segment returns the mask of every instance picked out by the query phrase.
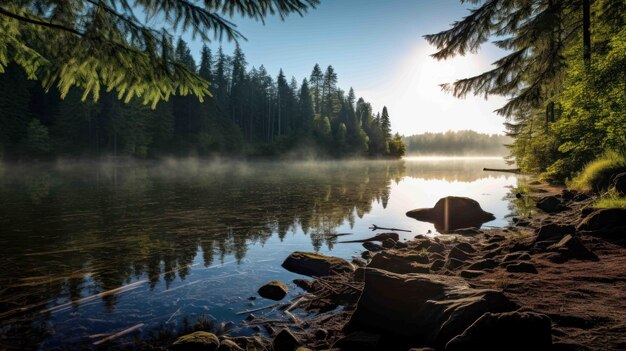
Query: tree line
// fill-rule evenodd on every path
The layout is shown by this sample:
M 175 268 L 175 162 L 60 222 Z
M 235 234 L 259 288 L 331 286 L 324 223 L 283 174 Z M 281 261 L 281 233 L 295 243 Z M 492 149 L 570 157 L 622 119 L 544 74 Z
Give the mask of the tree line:
M 485 134 L 470 130 L 464 130 L 460 131 L 448 131 L 441 133 L 426 133 L 407 136 L 403 137 L 406 147 L 407 154 L 431 155 L 481 155 L 485 156 L 498 155 L 504 156 L 508 154 L 508 148 L 505 146 L 512 142 L 511 138 L 505 135 L 491 134 Z
M 245 55 L 238 44 L 231 55 L 225 54 L 221 47 L 215 53 L 207 46 L 202 47 L 199 64 L 196 62 L 186 42 L 180 38 L 173 49 L 175 61 L 211 84 L 208 91 L 213 95 L 201 101 L 194 95 L 173 95 L 166 101 L 160 101 L 153 110 L 136 99 L 123 99 L 122 95 L 111 92 L 100 92 L 98 101 L 87 99 L 87 90 L 71 87 L 62 100 L 59 90 L 52 86 L 48 92 L 35 82 L 28 79 L 26 72 L 17 64 L 8 64 L 5 74 L 0 75 L 0 154 L 7 158 L 104 155 L 146 157 L 199 155 L 260 156 L 274 156 L 289 153 L 314 153 L 321 156 L 340 157 L 356 156 L 399 157 L 404 153 L 404 145 L 399 135 L 392 135 L 389 112 L 385 106 L 380 113 L 374 113 L 371 105 L 362 98 L 357 99 L 352 87 L 347 93 L 338 86 L 338 75 L 331 65 L 324 70 L 316 63 L 309 77 L 299 82 L 293 77 L 289 80 L 281 69 L 274 78 L 263 66 L 249 68 Z
M 622 0 L 527 0 L 523 1 L 471 1 L 475 6 L 467 16 L 453 23 L 451 28 L 424 37 L 439 50 L 432 56 L 437 60 L 478 51 L 482 44 L 490 40 L 499 48 L 506 50 L 507 54 L 495 62 L 493 68 L 476 76 L 460 79 L 443 87 L 459 98 L 471 94 L 487 96 L 498 95 L 508 97 L 508 102 L 496 111 L 506 118 L 506 133 L 515 139 L 510 146 L 512 159 L 524 171 L 543 172 L 547 178 L 562 180 L 575 174 L 589 162 L 606 152 L 614 151 L 626 156 L 626 3 Z

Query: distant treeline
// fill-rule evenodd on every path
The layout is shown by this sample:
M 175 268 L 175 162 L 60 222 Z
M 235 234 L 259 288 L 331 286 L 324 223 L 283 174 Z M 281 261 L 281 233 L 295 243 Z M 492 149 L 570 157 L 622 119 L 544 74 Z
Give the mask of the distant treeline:
M 442 133 L 426 133 L 403 137 L 406 147 L 407 154 L 436 155 L 508 155 L 508 149 L 505 145 L 510 144 L 512 140 L 510 137 L 504 135 L 479 133 L 471 130 L 464 130 L 462 131 L 449 131 Z
M 139 157 L 232 155 L 237 156 L 269 156 L 289 154 L 297 156 L 303 153 L 334 157 L 359 156 L 386 157 L 399 157 L 405 151 L 400 136 L 391 134 L 389 115 L 386 108 L 376 114 L 369 103 L 357 97 L 352 88 L 347 92 L 337 87 L 338 77 L 331 65 L 323 70 L 316 64 L 309 78 L 299 82 L 294 78 L 288 79 L 281 69 L 274 78 L 263 66 L 249 69 L 243 52 L 238 45 L 232 55 L 226 55 L 221 49 L 215 54 L 206 46 L 202 49 L 198 65 L 194 59 L 186 43 L 179 39 L 174 51 L 177 61 L 211 83 L 210 89 L 213 97 L 200 102 L 196 96 L 171 96 L 168 101 L 160 102 L 155 109 L 143 105 L 135 99 L 125 102 L 112 93 L 101 91 L 97 102 L 84 98 L 81 89 L 71 89 L 63 100 L 60 92 L 53 87 L 48 93 L 43 90 L 40 82 L 29 80 L 24 71 L 15 64 L 9 64 L 4 74 L 0 74 L 0 157 L 17 159 L 68 156 L 80 157 L 106 155 Z

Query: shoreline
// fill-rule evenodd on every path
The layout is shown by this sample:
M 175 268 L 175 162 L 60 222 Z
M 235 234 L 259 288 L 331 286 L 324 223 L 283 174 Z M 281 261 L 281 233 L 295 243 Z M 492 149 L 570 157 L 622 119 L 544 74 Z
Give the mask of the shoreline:
M 243 350 L 256 343 L 257 349 L 292 350 L 296 348 L 318 350 L 407 350 L 411 348 L 427 350 L 451 350 L 482 346 L 484 350 L 493 349 L 495 343 L 502 349 L 521 349 L 513 343 L 517 337 L 524 336 L 525 332 L 512 327 L 501 330 L 510 340 L 494 335 L 490 344 L 476 344 L 477 335 L 492 332 L 478 328 L 486 317 L 496 321 L 505 320 L 512 326 L 520 326 L 533 321 L 528 327 L 536 329 L 536 338 L 517 340 L 528 347 L 537 347 L 541 335 L 549 341 L 551 350 L 621 349 L 626 347 L 625 327 L 623 321 L 626 317 L 626 268 L 623 264 L 626 251 L 624 240 L 604 231 L 585 230 L 580 227 L 585 218 L 594 215 L 589 208 L 595 199 L 591 196 L 575 193 L 558 186 L 532 182 L 529 193 L 524 195 L 541 202 L 545 199 L 557 199 L 562 207 L 554 211 L 537 211 L 529 218 L 514 217 L 508 227 L 482 229 L 471 235 L 445 235 L 433 238 L 420 235 L 407 242 L 385 240 L 382 244 L 364 244 L 363 259 L 352 259 L 354 270 L 294 281 L 305 293 L 295 300 L 282 304 L 286 320 L 265 320 L 251 312 L 245 324 L 263 326 L 272 339 L 261 336 L 222 338 L 222 344 L 232 341 Z M 420 324 L 402 311 L 415 307 L 414 295 L 393 292 L 409 288 L 416 280 L 436 284 L 446 291 L 456 284 L 471 293 L 461 299 L 450 293 L 437 294 L 440 299 L 424 296 L 456 310 L 445 322 L 463 326 L 444 333 L 445 323 L 433 335 L 403 331 L 404 325 Z M 430 306 L 433 326 L 437 326 L 437 317 L 445 313 Z M 505 301 L 500 303 L 480 304 L 492 294 Z M 382 283 L 398 284 L 394 290 L 378 286 Z M 468 319 L 467 310 L 481 310 Z M 423 294 L 423 287 L 413 292 L 418 295 Z

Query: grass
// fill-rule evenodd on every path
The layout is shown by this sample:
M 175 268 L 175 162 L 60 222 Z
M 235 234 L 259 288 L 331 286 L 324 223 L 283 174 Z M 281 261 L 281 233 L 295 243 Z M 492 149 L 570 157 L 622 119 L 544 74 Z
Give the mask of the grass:
M 595 160 L 586 165 L 584 169 L 567 184 L 570 189 L 586 192 L 587 191 L 596 191 L 607 190 L 609 183 L 609 178 L 615 174 L 626 169 L 626 158 L 624 155 L 613 152 L 607 152 Z
M 614 189 L 610 189 L 606 192 L 601 195 L 601 196 L 593 205 L 594 208 L 626 208 L 626 197 L 618 195 Z

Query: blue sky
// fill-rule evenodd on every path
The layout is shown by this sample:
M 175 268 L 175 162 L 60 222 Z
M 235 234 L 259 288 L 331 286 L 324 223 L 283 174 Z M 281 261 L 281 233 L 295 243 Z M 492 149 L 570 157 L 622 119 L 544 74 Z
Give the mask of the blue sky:
M 351 87 L 373 105 L 375 110 L 381 110 L 384 104 L 389 108 L 393 130 L 406 135 L 431 131 L 471 129 L 491 133 L 501 133 L 503 119 L 491 112 L 503 103 L 504 99 L 469 98 L 461 101 L 441 92 L 437 84 L 477 73 L 489 68 L 489 64 L 502 54 L 488 44 L 480 54 L 439 63 L 429 57 L 435 50 L 421 36 L 446 29 L 450 23 L 467 15 L 467 7 L 458 0 L 322 0 L 320 5 L 302 17 L 293 14 L 282 21 L 277 17 L 268 18 L 264 24 L 253 20 L 237 18 L 232 19 L 248 40 L 240 42 L 250 67 L 263 64 L 272 75 L 276 75 L 281 67 L 288 77 L 295 76 L 299 82 L 310 74 L 315 62 L 324 68 L 331 63 L 339 75 L 339 86 L 347 91 Z M 209 45 L 215 50 L 220 44 L 228 54 L 233 51 L 234 43 L 214 42 Z M 189 39 L 192 52 L 197 58 L 202 44 Z

